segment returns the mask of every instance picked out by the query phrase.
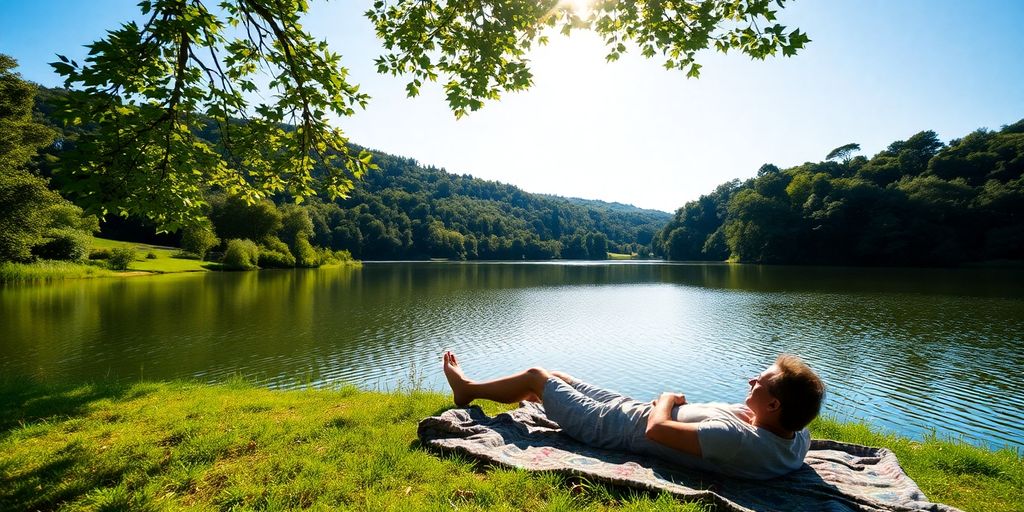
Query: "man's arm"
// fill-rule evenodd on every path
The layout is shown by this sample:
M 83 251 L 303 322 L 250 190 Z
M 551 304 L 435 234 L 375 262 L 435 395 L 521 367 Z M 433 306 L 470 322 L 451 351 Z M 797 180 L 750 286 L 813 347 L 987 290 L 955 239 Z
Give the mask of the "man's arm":
M 684 405 L 686 401 L 684 395 L 665 392 L 655 401 L 654 408 L 649 416 L 645 433 L 646 438 L 692 456 L 701 457 L 702 453 L 699 441 L 697 424 L 680 422 L 672 419 L 672 408 L 677 405 Z

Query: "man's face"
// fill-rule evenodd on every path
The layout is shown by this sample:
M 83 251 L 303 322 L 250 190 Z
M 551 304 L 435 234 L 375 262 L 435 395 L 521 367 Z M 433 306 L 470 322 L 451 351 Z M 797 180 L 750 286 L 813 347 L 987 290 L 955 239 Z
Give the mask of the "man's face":
M 772 365 L 756 377 L 750 379 L 748 383 L 750 386 L 746 400 L 746 404 L 757 416 L 768 412 L 777 400 L 770 392 L 767 387 L 768 382 L 778 374 L 780 370 L 777 366 Z

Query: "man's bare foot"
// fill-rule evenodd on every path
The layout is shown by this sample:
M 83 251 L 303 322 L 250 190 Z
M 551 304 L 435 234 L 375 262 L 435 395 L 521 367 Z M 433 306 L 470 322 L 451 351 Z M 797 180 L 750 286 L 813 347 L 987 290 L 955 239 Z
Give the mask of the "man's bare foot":
M 468 395 L 467 384 L 471 382 L 465 376 L 456 358 L 455 354 L 450 351 L 446 351 L 443 355 L 443 369 L 447 380 L 452 390 L 455 404 L 460 407 L 465 407 L 472 401 L 472 397 Z

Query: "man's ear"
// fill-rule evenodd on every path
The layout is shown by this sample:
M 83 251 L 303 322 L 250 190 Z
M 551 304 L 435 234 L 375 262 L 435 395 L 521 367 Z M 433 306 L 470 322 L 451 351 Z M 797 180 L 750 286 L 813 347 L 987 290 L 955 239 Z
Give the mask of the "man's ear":
M 768 402 L 767 407 L 769 412 L 775 412 L 781 409 L 781 402 L 777 398 L 773 398 Z

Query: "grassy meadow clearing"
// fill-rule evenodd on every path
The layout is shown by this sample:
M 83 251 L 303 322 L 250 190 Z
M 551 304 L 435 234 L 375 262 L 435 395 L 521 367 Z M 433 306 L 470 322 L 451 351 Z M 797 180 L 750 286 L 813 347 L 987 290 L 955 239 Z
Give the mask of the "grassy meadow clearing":
M 110 250 L 123 248 L 135 250 L 135 258 L 128 266 L 127 270 L 111 270 L 104 259 L 94 259 L 79 261 L 64 261 L 42 260 L 30 263 L 0 262 L 0 283 L 35 282 L 102 277 L 123 277 L 147 274 L 206 271 L 220 267 L 215 263 L 201 261 L 195 258 L 183 257 L 180 249 L 130 242 L 117 241 L 93 237 L 91 246 L 93 250 Z
M 117 249 L 132 249 L 135 253 L 135 257 L 128 265 L 126 270 L 112 270 L 105 259 L 92 259 L 80 261 L 64 261 L 42 260 L 30 263 L 0 262 L 0 283 L 37 282 L 100 277 L 129 277 L 141 275 L 222 270 L 222 265 L 215 262 L 200 260 L 196 257 L 185 253 L 179 248 L 153 245 L 141 243 L 118 241 L 93 237 L 91 245 L 93 251 L 111 251 Z M 361 265 L 359 261 L 345 261 L 321 265 L 319 268 L 329 268 L 342 266 Z
M 130 248 L 136 250 L 136 258 L 129 266 L 127 271 L 161 273 L 207 271 L 218 267 L 214 263 L 202 261 L 194 257 L 183 257 L 181 249 L 177 248 L 130 242 L 126 242 L 97 238 L 93 238 L 93 249 L 100 249 Z

